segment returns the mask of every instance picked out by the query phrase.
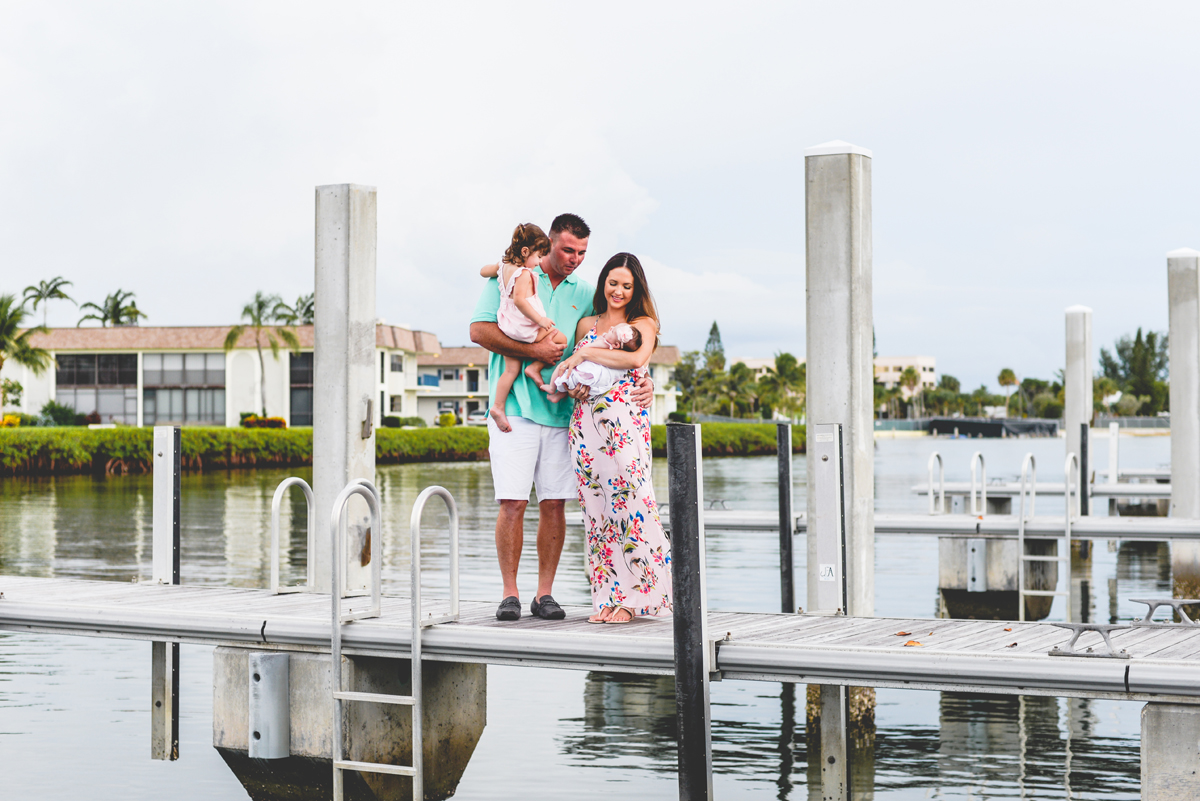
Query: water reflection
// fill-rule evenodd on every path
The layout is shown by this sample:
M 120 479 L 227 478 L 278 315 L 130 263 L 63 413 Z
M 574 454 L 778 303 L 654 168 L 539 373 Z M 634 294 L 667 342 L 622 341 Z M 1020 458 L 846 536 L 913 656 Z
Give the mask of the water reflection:
M 1138 787 L 1138 703 L 955 695 L 880 689 L 873 767 L 875 798 L 1063 797 L 1069 779 L 1072 797 L 1134 798 Z M 489 694 L 525 709 L 548 708 L 564 718 L 550 722 L 553 746 L 537 753 L 557 779 L 532 788 L 513 786 L 513 798 L 562 798 L 579 784 L 598 788 L 579 797 L 600 797 L 643 776 L 648 797 L 674 797 L 675 750 L 673 688 L 670 679 L 561 671 L 549 692 L 535 670 L 495 670 Z M 89 774 L 116 786 L 132 775 L 151 789 L 162 779 L 143 757 L 145 645 L 98 640 L 0 635 L 0 705 L 5 708 L 0 754 L 14 754 L 12 733 L 23 737 L 20 754 L 36 754 L 57 749 L 65 719 L 81 732 L 117 720 L 135 742 L 128 759 L 87 762 Z M 150 576 L 151 484 L 148 475 L 105 478 L 85 476 L 0 481 L 0 574 L 52 575 L 127 581 Z M 726 681 L 712 685 L 716 782 L 732 797 L 806 799 L 808 762 L 802 692 L 780 684 Z M 290 471 L 250 471 L 185 474 L 182 487 L 183 582 L 265 587 L 268 578 L 270 504 L 275 487 Z M 430 483 L 449 487 L 459 504 L 463 598 L 496 599 L 499 590 L 493 539 L 495 508 L 487 463 L 385 466 L 376 474 L 384 505 L 383 568 L 388 593 L 408 590 L 409 514 L 418 492 Z M 1090 555 L 1090 576 L 1079 578 L 1080 614 L 1127 620 L 1143 611 L 1127 599 L 1171 592 L 1169 548 L 1159 544 L 1097 542 Z M 1052 466 L 1059 441 L 981 442 L 881 441 L 876 472 L 880 511 L 920 511 L 922 501 L 909 490 L 923 479 L 929 449 L 947 454 L 947 480 L 965 479 L 970 452 L 981 447 L 999 473 L 1029 448 Z M 773 532 L 708 532 L 709 605 L 716 610 L 775 611 L 778 605 L 777 538 Z M 876 610 L 882 616 L 932 616 L 938 603 L 936 538 L 878 538 L 876 557 Z M 774 457 L 706 459 L 704 480 L 709 498 L 725 498 L 731 508 L 774 508 Z M 225 776 L 221 761 L 205 762 L 211 695 L 203 668 L 183 704 L 197 722 L 196 746 L 171 770 L 188 789 Z M 494 799 L 498 766 L 508 765 L 516 727 L 510 717 L 493 716 L 461 795 Z M 286 584 L 304 580 L 307 561 L 305 502 L 297 491 L 282 505 L 281 578 Z M 438 595 L 446 588 L 445 511 L 432 503 L 425 514 L 425 590 Z M 569 531 L 554 593 L 564 604 L 588 603 L 581 530 Z M 19 796 L 44 797 L 46 777 L 5 764 Z M 536 581 L 533 530 L 526 537 L 520 582 L 527 597 Z M 63 705 L 59 684 L 83 698 L 120 699 Z M 796 458 L 796 503 L 804 508 L 803 458 Z M 804 597 L 804 547 L 797 550 L 797 595 Z M 665 497 L 665 464 L 655 460 L 655 490 Z M 1148 451 L 1145 466 L 1154 466 L 1166 458 Z

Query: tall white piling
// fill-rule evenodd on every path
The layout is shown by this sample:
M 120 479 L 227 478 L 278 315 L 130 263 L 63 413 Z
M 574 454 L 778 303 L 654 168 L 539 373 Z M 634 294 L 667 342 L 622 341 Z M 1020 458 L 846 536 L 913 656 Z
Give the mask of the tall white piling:
M 1200 518 L 1200 251 L 1182 247 L 1167 253 L 1169 318 L 1171 458 L 1171 516 L 1185 518 Z M 1200 543 L 1176 540 L 1171 546 L 1175 597 L 1195 597 L 1200 588 Z
M 335 498 L 352 479 L 375 480 L 374 394 L 376 386 L 374 371 L 376 340 L 376 188 L 342 183 L 316 188 L 314 379 L 313 420 L 313 485 L 317 526 L 315 584 L 318 591 L 330 591 L 331 545 L 328 528 Z M 369 513 L 365 502 L 355 497 L 350 503 L 346 590 L 366 587 L 369 579 Z
M 816 423 L 839 423 L 843 425 L 847 536 L 847 580 L 849 615 L 872 616 L 874 612 L 873 464 L 874 444 L 873 413 L 871 151 L 838 140 L 806 149 L 806 306 L 807 420 Z M 819 579 L 816 565 L 808 564 L 808 580 L 810 589 Z M 817 502 L 811 482 L 808 488 L 808 508 L 811 513 Z M 808 475 L 814 474 L 813 450 L 807 450 Z
M 1081 424 L 1090 424 L 1093 416 L 1092 322 L 1092 308 L 1076 304 L 1065 309 L 1066 334 L 1065 391 L 1064 417 L 1066 432 L 1066 452 L 1074 454 L 1082 460 Z

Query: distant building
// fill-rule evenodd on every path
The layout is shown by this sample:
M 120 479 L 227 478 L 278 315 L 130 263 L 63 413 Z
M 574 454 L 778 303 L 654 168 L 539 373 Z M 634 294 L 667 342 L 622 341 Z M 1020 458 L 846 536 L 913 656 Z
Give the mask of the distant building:
M 438 354 L 426 354 L 418 358 L 418 414 L 432 424 L 441 413 L 451 412 L 464 419 L 473 412 L 486 411 L 489 397 L 488 376 L 489 352 L 481 347 L 442 347 Z M 655 424 L 665 423 L 668 413 L 675 411 L 678 391 L 674 386 L 674 366 L 681 356 L 676 346 L 660 346 L 651 357 L 649 368 L 655 387 L 655 399 L 651 412 L 651 421 Z
M 906 368 L 913 367 L 920 377 L 922 389 L 930 389 L 936 387 L 938 380 L 936 365 L 936 357 L 928 356 L 895 356 L 891 357 L 877 357 L 874 361 L 874 374 L 884 386 L 890 389 L 899 384 L 901 376 Z M 913 394 L 907 389 L 903 389 L 903 396 L 907 398 Z
M 737 363 L 744 363 L 752 372 L 756 381 L 762 379 L 769 371 L 774 369 L 775 365 L 775 358 L 736 358 L 728 359 L 726 365 L 727 370 Z M 798 363 L 803 363 L 804 359 L 800 359 Z
M 33 336 L 32 345 L 48 350 L 56 362 L 40 375 L 8 359 L 0 376 L 18 381 L 23 388 L 20 404 L 5 409 L 35 415 L 51 399 L 84 415 L 98 414 L 101 422 L 140 426 L 164 424 L 238 426 L 242 413 L 261 413 L 264 387 L 267 416 L 284 418 L 293 427 L 313 424 L 313 326 L 293 326 L 301 346 L 297 354 L 283 347 L 275 357 L 263 338 L 263 368 L 260 364 L 252 330 L 247 330 L 228 354 L 223 346 L 231 326 L 189 327 L 124 326 L 109 328 L 64 328 Z M 432 425 L 442 411 L 451 411 L 464 418 L 471 410 L 486 409 L 488 394 L 487 351 L 479 347 L 443 349 L 434 334 L 381 324 L 376 326 L 377 402 L 374 413 L 377 426 L 384 415 L 419 416 Z M 651 357 L 650 370 L 656 387 L 652 421 L 659 424 L 677 407 L 672 368 L 679 358 L 679 348 L 664 345 Z
M 1 374 L 23 384 L 20 412 L 35 415 L 47 401 L 54 400 L 84 415 L 97 414 L 102 422 L 142 426 L 161 424 L 238 426 L 242 412 L 262 413 L 262 392 L 265 387 L 267 416 L 283 417 L 292 425 L 312 425 L 313 401 L 313 326 L 293 327 L 301 346 L 298 354 L 281 347 L 278 358 L 272 354 L 263 335 L 263 363 L 261 368 L 252 330 L 247 330 L 228 354 L 223 347 L 230 326 L 194 327 L 158 327 L 125 326 L 110 328 L 60 328 L 32 337 L 32 345 L 49 350 L 56 363 L 40 375 L 8 359 Z M 433 334 L 380 324 L 376 328 L 376 355 L 378 368 L 376 424 L 383 414 L 417 415 L 417 356 L 439 351 L 437 338 Z

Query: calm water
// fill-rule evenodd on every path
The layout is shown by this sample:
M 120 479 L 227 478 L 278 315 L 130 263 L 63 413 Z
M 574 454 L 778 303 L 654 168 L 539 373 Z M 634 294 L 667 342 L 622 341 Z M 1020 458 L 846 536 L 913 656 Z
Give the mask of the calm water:
M 81 638 L 0 634 L 0 771 L 3 799 L 77 799 L 149 799 L 169 789 L 176 800 L 247 797 L 211 745 L 211 648 L 192 646 L 182 648 L 181 760 L 169 764 L 149 760 L 149 643 Z M 872 782 L 878 799 L 1138 798 L 1140 703 L 879 690 L 874 761 L 861 760 L 860 785 Z M 670 679 L 620 677 L 576 671 L 489 667 L 488 725 L 456 795 L 457 799 L 676 798 L 673 692 Z M 121 581 L 150 577 L 150 482 L 146 476 L 0 480 L 0 592 L 4 575 L 60 576 Z M 711 686 L 717 797 L 808 799 L 803 693 L 772 683 L 724 681 Z M 184 477 L 182 569 L 184 583 L 257 587 L 267 585 L 270 500 L 281 471 L 237 471 Z M 377 473 L 385 510 L 384 581 L 394 593 L 407 585 L 407 523 L 413 499 L 429 483 L 451 489 L 462 512 L 462 593 L 465 598 L 498 600 L 489 467 L 485 464 L 383 466 Z M 984 451 L 992 478 L 1015 477 L 1026 450 L 1038 455 L 1041 479 L 1061 481 L 1062 440 L 897 440 L 880 440 L 876 457 L 878 511 L 921 511 L 923 502 L 909 488 L 924 479 L 928 455 L 938 449 L 946 459 L 948 480 L 966 480 L 971 451 Z M 713 610 L 778 611 L 777 534 L 708 531 L 709 599 Z M 1088 579 L 1092 619 L 1130 618 L 1139 611 L 1127 598 L 1170 591 L 1169 557 L 1155 545 L 1112 549 L 1099 542 Z M 933 617 L 937 610 L 937 539 L 880 537 L 877 543 L 877 615 Z M 774 457 L 707 459 L 704 478 L 707 497 L 725 499 L 730 508 L 774 509 Z M 554 594 L 564 603 L 588 603 L 581 530 L 570 528 Z M 1122 466 L 1159 467 L 1170 459 L 1167 437 L 1122 439 Z M 306 566 L 302 510 L 285 509 L 292 533 L 283 568 L 287 579 L 303 577 Z M 429 593 L 445 592 L 445 544 L 433 541 L 424 552 Z M 528 601 L 535 583 L 532 531 L 523 559 L 522 594 Z M 804 547 L 797 543 L 797 597 L 804 598 Z M 797 458 L 796 505 L 804 505 L 804 461 Z M 658 497 L 666 498 L 664 464 L 655 463 Z M 1106 460 L 1105 439 L 1092 447 L 1098 465 Z M 1039 512 L 1061 511 L 1063 502 L 1046 499 Z M 445 521 L 431 511 L 426 518 L 429 532 Z

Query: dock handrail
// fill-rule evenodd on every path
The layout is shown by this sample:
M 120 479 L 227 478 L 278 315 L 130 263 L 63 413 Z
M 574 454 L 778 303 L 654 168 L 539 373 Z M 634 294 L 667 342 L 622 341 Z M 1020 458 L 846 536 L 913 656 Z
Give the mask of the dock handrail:
M 986 513 L 987 501 L 987 490 L 986 467 L 984 457 L 981 452 L 977 451 L 972 454 L 970 466 L 971 485 L 969 513 L 973 515 L 982 515 Z M 976 463 L 978 463 L 980 472 L 980 496 L 977 506 L 976 497 Z
M 929 488 L 929 515 L 943 514 L 945 510 L 945 486 L 944 463 L 940 454 L 935 451 L 930 456 L 928 464 Z M 939 467 L 940 477 L 939 491 L 935 509 L 934 488 L 934 465 L 935 459 Z
M 451 493 L 443 487 L 434 485 L 427 488 L 419 495 L 414 504 L 410 521 L 410 541 L 412 572 L 412 600 L 414 635 L 415 639 L 419 620 L 421 627 L 458 620 L 459 612 L 459 553 L 458 516 L 456 504 Z M 447 506 L 449 521 L 450 545 L 449 555 L 450 561 L 450 597 L 451 611 L 449 615 L 422 617 L 421 606 L 420 568 L 421 516 L 425 506 L 429 499 L 436 496 L 442 498 Z
M 334 623 L 379 616 L 381 608 L 381 573 L 382 539 L 380 505 L 379 495 L 373 484 L 365 479 L 357 479 L 346 486 L 335 500 L 331 515 L 332 574 L 331 593 L 333 599 Z M 346 597 L 343 588 L 346 566 L 343 532 L 346 528 L 346 506 L 353 495 L 358 495 L 366 500 L 371 514 L 371 584 L 370 589 L 371 605 L 368 610 L 341 615 L 341 600 Z
M 278 486 L 273 496 L 271 517 L 270 570 L 270 589 L 273 594 L 281 594 L 312 591 L 315 586 L 314 574 L 315 568 L 315 516 L 313 491 L 307 482 L 297 477 L 290 477 L 283 480 Z M 286 587 L 280 587 L 279 565 L 280 537 L 279 529 L 282 500 L 287 490 L 298 485 L 305 495 L 307 514 L 307 561 L 306 584 Z

